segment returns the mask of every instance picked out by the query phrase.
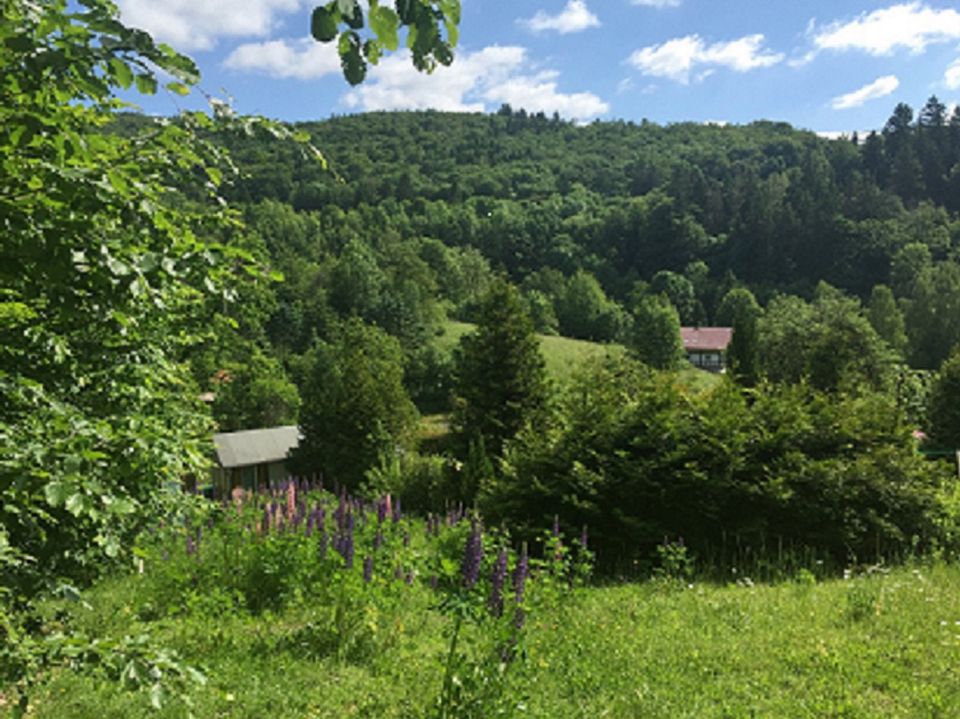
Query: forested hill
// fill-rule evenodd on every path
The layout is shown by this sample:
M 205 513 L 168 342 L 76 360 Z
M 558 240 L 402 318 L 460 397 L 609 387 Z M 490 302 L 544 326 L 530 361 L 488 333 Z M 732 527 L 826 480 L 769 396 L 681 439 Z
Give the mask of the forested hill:
M 306 372 L 313 361 L 312 348 L 334 337 L 343 319 L 355 316 L 397 338 L 404 350 L 407 389 L 422 408 L 446 403 L 432 341 L 445 318 L 469 321 L 494 277 L 503 272 L 517 287 L 538 331 L 592 340 L 632 343 L 637 308 L 649 297 L 667 297 L 683 324 L 730 324 L 730 307 L 722 302 L 734 290 L 754 294 L 769 320 L 761 332 L 761 373 L 775 379 L 809 373 L 805 360 L 787 369 L 777 363 L 817 340 L 776 328 L 815 316 L 856 329 L 868 321 L 877 334 L 837 339 L 852 357 L 875 357 L 864 366 L 889 366 L 881 351 L 863 351 L 880 340 L 913 368 L 936 369 L 960 340 L 960 116 L 932 98 L 917 112 L 898 104 L 884 128 L 866 137 L 828 140 L 782 123 L 757 122 L 744 126 L 602 122 L 582 126 L 505 107 L 493 115 L 420 112 L 371 113 L 297 125 L 328 161 L 326 166 L 294 142 L 262 134 L 222 133 L 213 139 L 228 147 L 242 174 L 222 191 L 246 216 L 246 248 L 284 274 L 285 281 L 269 288 L 248 288 L 229 312 L 238 329 L 194 362 L 196 379 L 223 400 L 215 414 L 223 427 L 259 426 L 293 419 Z M 237 395 L 209 380 L 227 370 Z M 817 298 L 843 298 L 844 305 L 816 305 Z M 251 383 L 262 391 L 263 402 L 252 400 Z M 148 120 L 129 115 L 121 122 L 139 124 Z
M 898 106 L 884 130 L 855 145 L 850 141 L 829 141 L 781 123 L 759 122 L 739 127 L 680 124 L 664 127 L 649 123 L 599 122 L 585 127 L 505 109 L 493 116 L 440 113 L 377 113 L 301 125 L 329 158 L 337 178 L 296 157 L 294 147 L 256 142 L 233 147 L 249 175 L 234 198 L 250 201 L 274 198 L 301 210 L 352 209 L 364 204 L 383 206 L 401 231 L 431 236 L 452 245 L 475 245 L 494 264 L 518 279 L 547 266 L 568 274 L 581 266 L 594 271 L 613 295 L 624 295 L 636 279 L 649 279 L 659 270 L 683 271 L 690 261 L 705 260 L 713 278 L 729 272 L 760 288 L 809 290 L 821 279 L 865 297 L 876 283 L 889 283 L 891 260 L 898 250 L 913 241 L 928 245 L 935 260 L 947 257 L 953 228 L 948 214 L 934 208 L 960 209 L 960 119 L 932 100 L 914 121 L 909 107 Z

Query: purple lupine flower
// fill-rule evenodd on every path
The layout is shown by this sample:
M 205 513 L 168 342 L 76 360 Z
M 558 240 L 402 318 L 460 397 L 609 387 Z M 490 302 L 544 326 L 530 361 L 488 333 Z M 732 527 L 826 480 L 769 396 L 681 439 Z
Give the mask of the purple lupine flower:
M 334 513 L 334 517 L 338 530 L 341 531 L 344 527 L 344 519 L 346 511 L 345 500 L 341 495 L 337 508 Z
M 354 543 L 354 539 L 352 533 L 348 533 L 341 538 L 340 552 L 344 560 L 346 569 L 351 569 L 353 566 L 354 554 L 355 550 Z
M 372 580 L 374 565 L 374 561 L 372 555 L 367 555 L 364 560 L 363 569 L 363 578 L 364 582 L 368 583 Z
M 385 498 L 381 498 L 377 503 L 377 517 L 378 523 L 382 523 L 385 521 L 387 514 L 387 506 Z
M 305 528 L 305 535 L 308 539 L 312 535 L 315 519 L 315 513 L 311 513 L 307 516 L 307 520 Z
M 348 569 L 352 568 L 353 564 L 355 546 L 354 545 L 354 518 L 352 513 L 347 512 L 345 522 L 345 529 L 342 536 L 341 543 L 341 554 L 344 558 L 345 564 Z
M 471 530 L 466 542 L 461 570 L 464 586 L 468 589 L 473 589 L 479 577 L 479 573 L 483 555 L 482 535 L 479 523 L 475 517 L 471 521 Z
M 398 497 L 393 507 L 392 518 L 392 522 L 397 523 L 401 518 L 402 514 L 401 501 L 399 497 Z
M 315 517 L 315 528 L 319 531 L 325 530 L 325 520 L 326 514 L 325 510 L 323 506 L 318 504 L 314 511 Z
M 505 548 L 501 548 L 493 567 L 491 578 L 491 592 L 488 603 L 491 614 L 496 617 L 500 617 L 503 612 L 503 591 L 507 570 L 507 552 Z
M 265 505 L 262 521 L 262 532 L 265 536 L 269 533 L 271 516 L 270 513 L 269 508 Z

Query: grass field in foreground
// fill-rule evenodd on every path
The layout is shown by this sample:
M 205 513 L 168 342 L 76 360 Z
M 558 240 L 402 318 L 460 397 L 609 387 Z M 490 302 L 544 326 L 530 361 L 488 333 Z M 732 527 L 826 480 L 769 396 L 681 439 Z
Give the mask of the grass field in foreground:
M 655 581 L 579 590 L 558 610 L 530 617 L 526 662 L 514 666 L 509 688 L 524 701 L 516 716 L 549 718 L 578 717 L 858 717 L 956 717 L 960 709 L 960 567 L 935 564 L 875 572 L 867 576 L 816 582 L 807 574 L 790 583 L 754 586 L 747 580 L 725 586 Z M 97 637 L 149 632 L 205 671 L 209 682 L 192 693 L 196 717 L 426 717 L 439 690 L 447 620 L 433 609 L 428 594 L 414 591 L 390 619 L 392 630 L 378 640 L 379 650 L 361 661 L 339 661 L 332 657 L 313 656 L 292 640 L 316 612 L 306 597 L 302 607 L 258 618 L 232 612 L 213 617 L 200 602 L 187 616 L 144 622 L 137 619 L 137 577 L 104 582 L 88 597 L 93 609 L 73 608 L 82 626 Z M 122 692 L 116 683 L 61 671 L 44 687 L 30 717 L 95 719 L 186 716 L 183 705 L 172 704 L 159 711 L 149 710 L 147 696 Z

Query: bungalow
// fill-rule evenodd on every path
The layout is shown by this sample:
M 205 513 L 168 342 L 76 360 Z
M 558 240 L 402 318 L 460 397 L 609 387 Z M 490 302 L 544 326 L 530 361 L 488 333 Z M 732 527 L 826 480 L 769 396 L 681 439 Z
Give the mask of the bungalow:
M 215 447 L 217 464 L 212 470 L 212 482 L 216 496 L 224 496 L 237 486 L 252 489 L 273 482 L 279 482 L 288 476 L 285 461 L 291 449 L 298 446 L 301 434 L 297 426 L 277 427 L 215 434 L 213 438 Z
M 685 352 L 691 364 L 702 369 L 715 372 L 723 372 L 725 368 L 725 353 L 732 339 L 733 331 L 731 327 L 681 327 L 681 336 Z

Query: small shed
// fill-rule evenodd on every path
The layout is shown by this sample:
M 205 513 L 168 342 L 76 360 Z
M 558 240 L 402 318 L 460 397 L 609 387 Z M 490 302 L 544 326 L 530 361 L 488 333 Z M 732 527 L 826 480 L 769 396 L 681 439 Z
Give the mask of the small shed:
M 732 327 L 681 327 L 681 336 L 688 359 L 695 367 L 714 372 L 723 372 L 725 368 L 725 353 L 732 339 L 733 331 Z
M 212 472 L 212 483 L 217 494 L 222 497 L 237 486 L 252 490 L 262 485 L 285 479 L 288 474 L 285 463 L 290 451 L 298 446 L 301 435 L 296 425 L 215 434 L 213 438 L 217 463 Z

